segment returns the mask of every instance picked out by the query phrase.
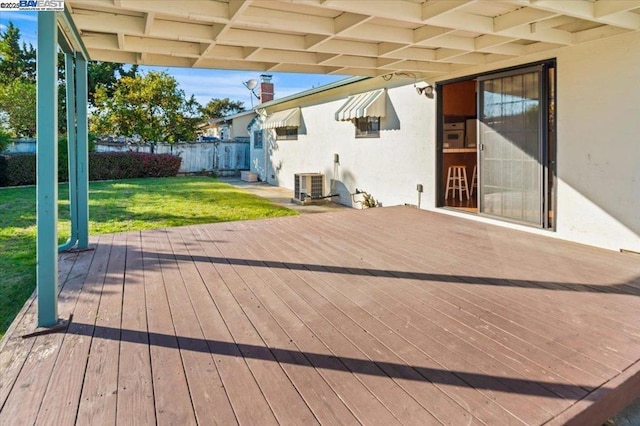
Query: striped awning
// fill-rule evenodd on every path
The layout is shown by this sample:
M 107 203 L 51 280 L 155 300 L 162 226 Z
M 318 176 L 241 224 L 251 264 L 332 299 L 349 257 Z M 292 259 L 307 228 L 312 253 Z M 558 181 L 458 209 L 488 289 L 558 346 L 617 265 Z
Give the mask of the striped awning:
M 386 88 L 355 95 L 349 97 L 346 102 L 335 114 L 335 119 L 339 121 L 343 121 L 366 117 L 384 117 L 386 112 Z
M 294 108 L 277 112 L 268 117 L 265 121 L 263 127 L 265 129 L 270 129 L 286 127 L 300 127 L 300 107 Z

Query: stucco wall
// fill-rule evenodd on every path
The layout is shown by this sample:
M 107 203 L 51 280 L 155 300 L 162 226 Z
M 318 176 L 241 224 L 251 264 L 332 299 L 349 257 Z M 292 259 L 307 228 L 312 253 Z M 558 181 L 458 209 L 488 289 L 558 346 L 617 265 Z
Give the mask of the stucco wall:
M 624 248 L 640 252 L 640 33 L 596 42 L 560 51 L 557 57 L 558 69 L 558 233 L 560 237 L 613 249 Z
M 435 101 L 417 95 L 412 85 L 388 90 L 387 113 L 381 121 L 380 138 L 356 138 L 354 124 L 350 121 L 335 121 L 334 113 L 344 104 L 347 97 L 303 108 L 301 129 L 297 140 L 274 140 L 274 130 L 265 131 L 265 149 L 272 148 L 267 173 L 267 182 L 292 189 L 294 185 L 294 174 L 301 172 L 322 172 L 326 178 L 325 185 L 327 194 L 331 188 L 341 197 L 334 200 L 346 205 L 353 204 L 350 195 L 356 188 L 371 193 L 382 205 L 417 204 L 416 184 L 421 183 L 426 186 L 434 166 L 429 165 L 427 147 L 433 144 L 435 133 Z M 261 175 L 263 171 L 263 150 L 253 150 L 252 169 Z M 334 154 L 339 154 L 339 163 L 334 167 Z
M 334 174 L 333 153 L 340 154 L 340 164 L 336 171 L 337 190 L 341 193 L 340 203 L 350 205 L 349 193 L 359 189 L 368 191 L 385 206 L 417 202 L 416 183 L 424 184 L 421 207 L 476 220 L 615 250 L 626 249 L 640 252 L 640 34 L 636 33 L 540 53 L 494 65 L 483 65 L 466 72 L 441 76 L 440 81 L 553 58 L 557 58 L 557 219 L 555 231 L 541 230 L 468 214 L 436 209 L 436 178 L 435 101 L 417 95 L 412 84 L 388 90 L 391 116 L 395 116 L 397 124 L 382 131 L 379 139 L 356 139 L 352 122 L 336 122 L 333 115 L 349 95 L 334 89 L 335 95 L 320 98 L 316 95 L 283 104 L 281 109 L 302 105 L 303 129 L 297 141 L 273 141 L 271 130 L 265 140 L 265 149 L 273 148 L 266 170 L 267 182 L 293 189 L 293 174 L 299 172 L 323 172 L 327 178 L 327 189 Z M 252 150 L 252 169 L 264 177 L 264 150 Z

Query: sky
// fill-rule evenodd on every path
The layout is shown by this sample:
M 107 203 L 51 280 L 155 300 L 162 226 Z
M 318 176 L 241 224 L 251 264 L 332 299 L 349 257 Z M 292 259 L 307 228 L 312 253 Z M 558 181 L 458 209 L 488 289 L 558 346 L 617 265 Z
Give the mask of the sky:
M 260 71 L 236 71 L 159 67 L 152 67 L 144 66 L 139 69 L 144 72 L 153 71 L 165 71 L 174 76 L 187 96 L 195 95 L 198 102 L 204 105 L 213 98 L 226 98 L 243 102 L 246 108 L 251 108 L 251 95 L 249 91 L 242 83 L 252 79 L 259 80 Z M 348 76 L 339 76 L 308 74 L 280 73 L 270 73 L 273 77 L 275 99 L 282 98 L 306 90 L 346 78 Z M 37 16 L 35 12 L 12 12 L 0 11 L 0 31 L 4 32 L 9 21 L 19 28 L 22 40 L 28 44 L 30 43 L 37 48 Z

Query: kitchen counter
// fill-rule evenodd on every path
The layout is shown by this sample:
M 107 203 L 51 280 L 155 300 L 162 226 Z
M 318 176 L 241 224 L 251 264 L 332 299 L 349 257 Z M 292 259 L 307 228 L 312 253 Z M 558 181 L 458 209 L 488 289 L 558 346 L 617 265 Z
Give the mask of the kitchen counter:
M 477 152 L 477 148 L 444 148 L 442 152 L 446 154 L 465 153 L 475 153 Z

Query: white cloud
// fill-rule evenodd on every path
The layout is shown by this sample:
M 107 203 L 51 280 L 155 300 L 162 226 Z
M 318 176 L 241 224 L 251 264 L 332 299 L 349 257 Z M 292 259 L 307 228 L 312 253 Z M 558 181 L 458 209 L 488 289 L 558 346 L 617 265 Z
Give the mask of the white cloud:
M 6 31 L 7 27 L 6 25 L 0 24 L 0 31 Z

